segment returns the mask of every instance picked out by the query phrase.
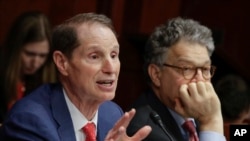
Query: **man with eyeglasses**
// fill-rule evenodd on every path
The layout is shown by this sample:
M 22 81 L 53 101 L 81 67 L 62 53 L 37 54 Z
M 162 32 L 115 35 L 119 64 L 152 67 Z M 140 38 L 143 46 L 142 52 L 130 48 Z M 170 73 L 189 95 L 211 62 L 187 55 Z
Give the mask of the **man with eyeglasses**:
M 191 19 L 184 19 L 179 17 L 170 20 L 166 23 L 157 27 L 150 37 L 146 45 L 144 55 L 145 62 L 144 69 L 150 89 L 146 92 L 136 101 L 132 107 L 136 108 L 136 114 L 130 123 L 127 129 L 128 134 L 132 135 L 139 129 L 145 125 L 149 125 L 152 127 L 152 131 L 145 140 L 146 141 L 216 141 L 225 141 L 225 138 L 223 134 L 223 123 L 219 99 L 216 94 L 210 80 L 214 74 L 216 67 L 212 65 L 210 57 L 214 49 L 214 45 L 211 31 L 206 27 Z M 187 129 L 191 129 L 191 125 L 192 125 L 194 130 L 190 131 Z M 189 123 L 187 127 L 185 123 Z

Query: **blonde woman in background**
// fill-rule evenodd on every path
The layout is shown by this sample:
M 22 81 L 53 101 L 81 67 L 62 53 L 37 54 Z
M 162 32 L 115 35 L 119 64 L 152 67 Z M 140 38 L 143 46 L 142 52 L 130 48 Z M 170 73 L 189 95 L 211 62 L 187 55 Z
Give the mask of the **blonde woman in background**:
M 37 12 L 32 11 L 21 14 L 14 22 L 7 36 L 1 52 L 1 75 L 0 79 L 3 79 L 0 81 L 1 85 L 0 87 L 1 93 L 1 116 L 0 123 L 5 116 L 8 109 L 10 109 L 15 102 L 25 96 L 40 85 L 46 82 L 52 82 L 56 81 L 55 69 L 50 56 L 51 46 L 51 30 L 50 23 L 48 19 L 43 13 Z

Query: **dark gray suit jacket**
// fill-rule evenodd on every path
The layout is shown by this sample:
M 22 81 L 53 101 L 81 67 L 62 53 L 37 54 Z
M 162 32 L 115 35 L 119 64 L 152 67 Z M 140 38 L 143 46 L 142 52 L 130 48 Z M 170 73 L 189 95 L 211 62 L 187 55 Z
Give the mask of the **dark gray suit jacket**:
M 169 111 L 164 104 L 160 102 L 160 101 L 150 89 L 149 91 L 144 94 L 141 96 L 139 98 L 134 104 L 132 107 L 136 108 L 136 114 L 129 125 L 127 132 L 129 135 L 133 135 L 138 129 L 146 125 L 150 125 L 152 127 L 152 131 L 150 134 L 144 141 L 184 141 L 184 137 L 183 137 L 179 128 L 175 120 Z M 159 126 L 159 121 L 156 121 L 152 114 L 153 110 L 154 111 L 158 114 L 162 121 L 164 127 Z M 163 128 L 165 128 L 165 132 Z

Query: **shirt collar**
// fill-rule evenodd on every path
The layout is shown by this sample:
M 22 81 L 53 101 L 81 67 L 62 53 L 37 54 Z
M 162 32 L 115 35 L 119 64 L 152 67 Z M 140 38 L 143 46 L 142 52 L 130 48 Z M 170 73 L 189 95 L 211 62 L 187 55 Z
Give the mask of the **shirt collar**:
M 194 124 L 196 128 L 196 125 L 193 118 L 187 118 L 185 119 L 180 115 L 174 111 L 169 108 L 166 109 L 168 109 L 175 120 L 178 126 L 182 133 L 183 134 L 185 134 L 185 132 L 183 128 L 182 127 L 182 123 L 183 125 L 186 120 L 191 120 Z
M 66 102 L 67 105 L 70 113 L 74 128 L 74 130 L 75 132 L 81 130 L 83 126 L 85 126 L 86 125 L 88 121 L 86 117 L 81 113 L 71 101 L 66 93 L 66 92 L 63 88 L 63 92 Z M 97 128 L 97 123 L 98 111 L 97 111 L 94 117 L 91 121 L 92 122 L 96 125 Z

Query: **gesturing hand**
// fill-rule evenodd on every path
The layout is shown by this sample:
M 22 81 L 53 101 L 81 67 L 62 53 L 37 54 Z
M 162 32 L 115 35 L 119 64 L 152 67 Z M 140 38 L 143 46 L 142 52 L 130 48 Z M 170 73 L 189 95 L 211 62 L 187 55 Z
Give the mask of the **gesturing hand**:
M 140 141 L 146 137 L 151 131 L 152 130 L 150 126 L 145 126 L 143 127 L 139 130 L 131 137 L 129 137 L 126 133 L 126 129 L 129 123 L 135 114 L 135 109 L 131 109 L 129 112 L 125 112 L 125 113 L 120 119 L 108 133 L 105 139 L 105 141 Z

